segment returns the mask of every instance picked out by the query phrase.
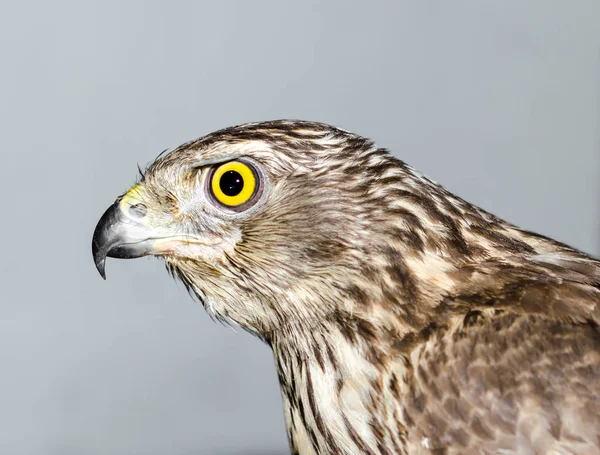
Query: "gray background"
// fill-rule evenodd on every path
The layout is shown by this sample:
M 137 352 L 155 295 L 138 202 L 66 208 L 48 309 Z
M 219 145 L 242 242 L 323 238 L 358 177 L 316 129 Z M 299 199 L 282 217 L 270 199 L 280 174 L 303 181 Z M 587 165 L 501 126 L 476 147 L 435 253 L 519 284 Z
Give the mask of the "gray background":
M 108 281 L 102 282 L 92 264 L 90 243 L 93 227 L 105 208 L 136 179 L 136 163 L 147 164 L 159 151 L 233 123 L 278 118 L 301 118 L 328 122 L 370 137 L 460 195 L 509 220 L 596 254 L 600 251 L 600 26 L 600 2 L 591 1 L 467 1 L 303 2 L 132 2 L 3 2 L 0 17 L 0 109 L 2 157 L 0 187 L 2 193 L 0 319 L 0 454 L 284 454 L 287 446 L 277 381 L 269 350 L 252 337 L 213 323 L 198 304 L 167 276 L 159 260 L 108 261 Z

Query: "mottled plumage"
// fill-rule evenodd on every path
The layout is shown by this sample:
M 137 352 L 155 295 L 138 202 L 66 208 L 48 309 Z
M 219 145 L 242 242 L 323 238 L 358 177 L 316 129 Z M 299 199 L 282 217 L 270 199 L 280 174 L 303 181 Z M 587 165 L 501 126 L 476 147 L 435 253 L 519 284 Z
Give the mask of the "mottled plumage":
M 141 182 L 115 203 L 98 225 L 94 239 L 94 256 L 102 274 L 106 255 L 124 257 L 154 254 L 163 257 L 170 272 L 181 280 L 214 317 L 242 327 L 263 339 L 273 350 L 280 381 L 291 448 L 295 454 L 600 454 L 600 263 L 585 254 L 547 238 L 521 230 L 458 198 L 366 139 L 326 125 L 308 122 L 276 121 L 231 127 L 185 144 L 157 159 L 143 174 Z M 263 184 L 249 207 L 235 210 L 220 206 L 209 193 L 211 173 L 222 162 L 248 159 Z

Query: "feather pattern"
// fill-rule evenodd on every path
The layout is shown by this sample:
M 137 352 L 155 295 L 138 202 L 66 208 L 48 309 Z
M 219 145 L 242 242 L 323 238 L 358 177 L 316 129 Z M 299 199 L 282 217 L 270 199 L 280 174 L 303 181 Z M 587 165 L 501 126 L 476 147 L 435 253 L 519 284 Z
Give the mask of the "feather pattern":
M 452 194 L 367 139 L 330 126 L 312 122 L 278 121 L 242 125 L 218 131 L 161 156 L 145 171 L 141 185 L 149 213 L 184 232 L 218 239 L 214 247 L 204 249 L 201 254 L 163 254 L 170 272 L 182 280 L 215 318 L 242 326 L 272 346 L 281 388 L 290 443 L 294 454 L 490 454 L 600 454 L 600 263 L 592 257 L 551 239 L 519 229 Z M 259 164 L 266 181 L 261 201 L 249 211 L 234 215 L 221 213 L 201 197 L 201 182 L 213 163 L 245 156 Z

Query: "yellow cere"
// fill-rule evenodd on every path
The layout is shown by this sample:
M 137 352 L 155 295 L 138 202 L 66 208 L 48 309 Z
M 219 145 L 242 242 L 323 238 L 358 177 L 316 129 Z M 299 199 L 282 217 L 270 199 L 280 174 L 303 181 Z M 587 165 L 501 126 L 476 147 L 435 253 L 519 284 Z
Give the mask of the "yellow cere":
M 127 192 L 122 198 L 120 202 L 122 208 L 133 205 L 140 202 L 141 197 L 140 184 L 136 184 L 127 191 Z
M 239 206 L 247 202 L 254 194 L 256 187 L 256 178 L 251 168 L 242 162 L 237 161 L 233 161 L 224 164 L 217 168 L 212 176 L 211 187 L 214 197 L 222 204 L 226 206 L 233 207 Z M 230 196 L 223 192 L 220 185 L 221 179 L 227 171 L 233 171 L 238 173 L 243 179 L 243 186 L 241 190 L 238 194 Z

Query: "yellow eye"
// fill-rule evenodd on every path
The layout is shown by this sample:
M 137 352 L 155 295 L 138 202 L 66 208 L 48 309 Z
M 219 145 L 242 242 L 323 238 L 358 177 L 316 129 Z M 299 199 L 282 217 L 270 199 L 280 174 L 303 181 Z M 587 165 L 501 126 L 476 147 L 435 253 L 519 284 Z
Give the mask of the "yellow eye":
M 211 177 L 210 185 L 213 196 L 220 203 L 228 207 L 237 207 L 246 203 L 256 194 L 257 186 L 257 178 L 254 170 L 246 163 L 239 161 L 233 161 L 224 164 L 215 169 Z

